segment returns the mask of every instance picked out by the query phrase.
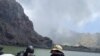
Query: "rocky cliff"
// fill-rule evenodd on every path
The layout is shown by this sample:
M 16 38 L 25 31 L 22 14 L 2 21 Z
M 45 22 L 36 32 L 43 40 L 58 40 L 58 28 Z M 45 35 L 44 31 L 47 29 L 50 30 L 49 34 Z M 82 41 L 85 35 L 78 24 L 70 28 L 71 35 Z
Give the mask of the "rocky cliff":
M 43 37 L 35 32 L 32 22 L 29 20 L 28 16 L 26 16 L 22 7 L 18 2 L 15 1 L 17 0 L 0 0 L 0 44 L 13 45 L 17 45 L 21 46 L 28 45 L 30 44 L 35 46 L 38 47 L 50 47 L 52 44 L 52 40 L 51 40 L 47 37 Z

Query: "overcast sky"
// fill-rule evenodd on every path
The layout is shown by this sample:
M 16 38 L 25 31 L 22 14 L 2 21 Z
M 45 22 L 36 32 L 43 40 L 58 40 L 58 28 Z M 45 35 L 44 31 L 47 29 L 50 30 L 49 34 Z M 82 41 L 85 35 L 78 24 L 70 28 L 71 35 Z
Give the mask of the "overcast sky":
M 69 33 L 71 29 L 71 31 L 87 33 L 88 32 L 92 33 L 99 32 L 100 32 L 100 0 L 16 0 L 19 1 L 24 8 L 25 13 L 29 16 L 30 20 L 32 20 L 34 25 L 35 30 L 40 34 L 44 36 L 50 36 L 50 34 L 56 31 L 56 32 L 61 33 L 67 32 Z

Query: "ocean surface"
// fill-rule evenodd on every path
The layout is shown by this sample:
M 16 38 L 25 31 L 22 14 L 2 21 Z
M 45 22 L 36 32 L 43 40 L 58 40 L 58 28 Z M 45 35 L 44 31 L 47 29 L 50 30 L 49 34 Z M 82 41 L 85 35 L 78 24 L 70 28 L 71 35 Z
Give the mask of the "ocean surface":
M 65 55 L 66 56 L 100 56 L 100 53 L 94 53 L 82 52 L 69 51 L 63 51 Z M 49 49 L 35 49 L 35 56 L 50 56 L 51 54 Z

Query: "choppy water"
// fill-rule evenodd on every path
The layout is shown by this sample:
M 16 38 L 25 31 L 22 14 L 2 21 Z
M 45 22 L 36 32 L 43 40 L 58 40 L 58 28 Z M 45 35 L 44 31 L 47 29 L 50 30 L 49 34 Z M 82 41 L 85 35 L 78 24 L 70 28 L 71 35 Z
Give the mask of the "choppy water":
M 81 52 L 68 51 L 64 51 L 65 56 L 100 56 L 100 53 L 93 53 Z M 35 55 L 38 56 L 50 56 L 50 50 L 46 49 L 35 49 Z

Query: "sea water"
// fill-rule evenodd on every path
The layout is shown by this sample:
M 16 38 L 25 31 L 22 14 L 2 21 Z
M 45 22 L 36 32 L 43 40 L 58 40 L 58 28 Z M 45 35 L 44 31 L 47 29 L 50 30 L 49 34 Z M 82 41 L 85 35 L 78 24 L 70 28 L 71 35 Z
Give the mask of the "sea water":
M 63 51 L 65 55 L 66 56 L 100 56 L 100 53 L 95 53 L 83 52 L 70 51 Z M 50 56 L 51 55 L 50 50 L 51 49 L 35 49 L 35 56 Z

